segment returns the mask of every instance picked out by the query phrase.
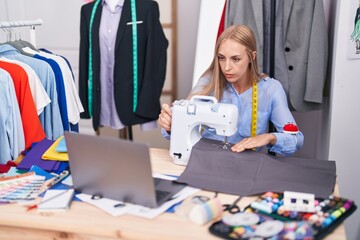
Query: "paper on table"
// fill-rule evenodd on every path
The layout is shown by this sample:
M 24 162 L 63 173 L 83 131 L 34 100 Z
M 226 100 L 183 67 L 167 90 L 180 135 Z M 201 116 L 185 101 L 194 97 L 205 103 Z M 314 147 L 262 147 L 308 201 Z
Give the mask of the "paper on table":
M 72 187 L 73 186 L 73 182 L 71 174 L 69 176 L 65 178 L 62 182 L 62 184 Z
M 47 190 L 42 200 L 38 205 L 38 207 L 37 207 L 39 211 L 44 211 L 63 210 L 67 210 L 69 207 L 74 194 L 74 189 L 63 189 L 65 190 L 59 189 L 50 190 L 52 189 L 48 190 Z
M 150 219 L 152 219 L 158 216 L 164 212 L 172 206 L 182 201 L 188 197 L 200 191 L 200 189 L 191 187 L 185 187 L 178 193 L 173 197 L 173 199 L 166 202 L 161 205 L 160 207 L 156 208 L 150 208 L 138 205 L 134 205 L 135 207 L 130 210 L 129 214 L 138 216 Z
M 91 199 L 91 195 L 85 194 L 77 194 L 76 197 L 83 201 L 95 206 L 115 217 L 120 215 L 129 214 L 138 216 L 150 219 L 152 219 L 158 216 L 164 212 L 172 206 L 180 202 L 190 196 L 200 191 L 200 189 L 191 187 L 185 187 L 170 200 L 166 202 L 157 208 L 150 208 L 139 205 L 129 204 L 131 203 L 125 203 L 125 207 L 113 207 L 119 204 L 123 204 L 123 202 L 111 199 L 104 198 L 97 200 Z M 177 179 L 174 177 L 169 176 L 161 174 L 154 173 L 152 177 L 162 178 L 170 180 Z
M 130 210 L 134 205 L 128 203 L 123 206 L 123 202 L 106 198 L 96 199 L 92 199 L 92 195 L 86 194 L 80 193 L 82 194 L 78 194 L 75 196 L 84 202 L 85 202 L 95 206 L 96 207 L 113 216 L 114 217 L 120 216 L 128 213 Z

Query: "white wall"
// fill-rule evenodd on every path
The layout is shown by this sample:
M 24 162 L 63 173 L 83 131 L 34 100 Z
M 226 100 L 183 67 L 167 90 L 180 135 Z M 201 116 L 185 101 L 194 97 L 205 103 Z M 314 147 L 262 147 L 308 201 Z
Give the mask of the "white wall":
M 178 92 L 177 94 L 179 99 L 183 99 L 187 97 L 191 89 L 194 69 L 195 56 L 197 35 L 198 23 L 200 4 L 201 0 L 177 0 L 178 20 L 178 39 L 177 37 L 178 51 Z
M 359 172 L 360 168 L 360 159 L 358 153 L 360 130 L 358 126 L 360 122 L 360 59 L 354 60 L 348 58 L 347 51 L 349 44 L 349 28 L 353 26 L 356 8 L 359 2 L 357 1 L 337 1 L 337 16 L 335 28 L 334 51 L 332 74 L 330 119 L 331 127 L 330 134 L 329 159 L 336 159 L 340 191 L 342 195 L 354 200 L 359 206 L 360 202 L 360 176 Z M 358 210 L 346 223 L 346 227 L 349 239 L 360 239 L 360 211 Z

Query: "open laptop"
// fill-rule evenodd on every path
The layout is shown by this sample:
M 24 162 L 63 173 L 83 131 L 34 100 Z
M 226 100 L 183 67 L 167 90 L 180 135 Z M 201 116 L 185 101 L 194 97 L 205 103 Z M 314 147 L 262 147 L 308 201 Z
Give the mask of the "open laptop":
M 152 174 L 149 149 L 146 144 L 139 143 L 108 137 L 93 136 L 69 132 L 65 132 L 65 138 L 69 160 L 69 164 L 75 190 L 97 197 L 104 197 L 154 208 L 159 206 L 171 198 L 182 189 L 185 185 L 168 180 L 160 179 L 153 179 Z

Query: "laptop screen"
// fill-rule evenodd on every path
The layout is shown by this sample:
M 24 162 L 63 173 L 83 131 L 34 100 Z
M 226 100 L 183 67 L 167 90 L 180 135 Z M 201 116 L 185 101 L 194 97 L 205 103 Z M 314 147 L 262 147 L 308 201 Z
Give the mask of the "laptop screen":
M 87 135 L 69 132 L 65 132 L 65 137 L 69 159 L 69 164 L 73 180 L 74 187 L 76 190 L 87 194 L 100 196 L 150 207 L 157 207 L 154 183 L 152 176 L 151 164 L 148 146 L 145 144 L 133 142 L 115 138 Z

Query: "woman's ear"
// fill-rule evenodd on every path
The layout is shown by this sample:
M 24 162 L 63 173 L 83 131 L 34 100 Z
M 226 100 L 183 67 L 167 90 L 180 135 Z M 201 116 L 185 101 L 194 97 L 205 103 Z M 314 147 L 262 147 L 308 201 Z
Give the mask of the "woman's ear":
M 252 55 L 253 60 L 257 59 L 256 58 L 257 53 L 258 52 L 254 51 L 253 50 Z

